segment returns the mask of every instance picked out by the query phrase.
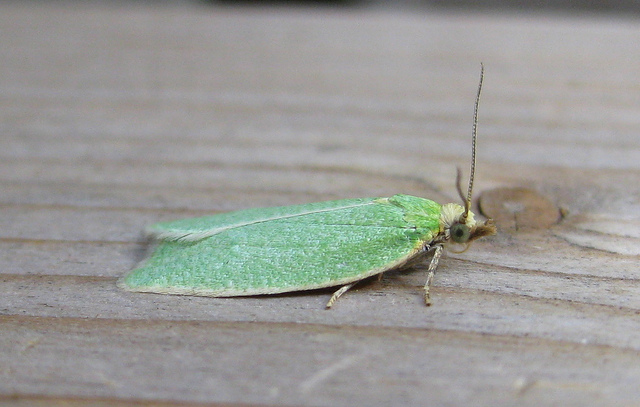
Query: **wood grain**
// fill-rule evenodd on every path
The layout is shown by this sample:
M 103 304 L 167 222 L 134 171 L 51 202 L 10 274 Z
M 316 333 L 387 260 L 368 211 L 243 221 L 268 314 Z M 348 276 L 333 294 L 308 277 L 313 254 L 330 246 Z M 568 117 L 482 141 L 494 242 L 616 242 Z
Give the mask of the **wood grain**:
M 123 405 L 157 403 L 184 405 L 331 405 L 638 405 L 640 401 L 640 117 L 640 22 L 627 19 L 538 15 L 373 12 L 364 10 L 277 9 L 176 6 L 101 7 L 97 5 L 16 3 L 0 5 L 0 312 L 0 405 Z M 420 289 L 426 277 L 425 268 L 387 273 L 381 281 L 364 282 L 342 297 L 331 312 L 322 309 L 332 290 L 263 297 L 219 299 L 132 293 L 117 290 L 115 280 L 143 258 L 146 246 L 141 230 L 153 222 L 254 207 L 292 204 L 342 198 L 408 193 L 445 202 L 457 199 L 454 183 L 456 166 L 468 167 L 472 111 L 480 60 L 486 65 L 486 81 L 480 111 L 478 165 L 475 190 L 506 216 L 531 207 L 538 198 L 561 217 L 542 228 L 519 228 L 517 219 L 503 223 L 499 235 L 477 243 L 464 254 L 449 253 L 442 261 L 432 289 L 433 307 L 423 307 Z M 531 194 L 506 196 L 504 192 L 524 189 Z

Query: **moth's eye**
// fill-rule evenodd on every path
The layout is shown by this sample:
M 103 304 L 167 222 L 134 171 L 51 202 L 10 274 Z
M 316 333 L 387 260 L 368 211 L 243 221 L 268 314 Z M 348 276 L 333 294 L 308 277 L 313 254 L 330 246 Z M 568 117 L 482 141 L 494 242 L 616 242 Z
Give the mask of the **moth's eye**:
M 452 225 L 450 229 L 450 234 L 453 241 L 457 243 L 465 243 L 469 240 L 470 234 L 470 229 L 465 224 L 457 223 Z

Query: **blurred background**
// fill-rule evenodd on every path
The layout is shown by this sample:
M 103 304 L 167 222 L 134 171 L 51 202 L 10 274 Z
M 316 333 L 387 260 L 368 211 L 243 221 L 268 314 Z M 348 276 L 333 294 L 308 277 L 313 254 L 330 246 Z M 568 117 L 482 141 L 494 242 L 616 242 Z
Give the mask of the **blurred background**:
M 640 1 L 632 0 L 604 0 L 600 1 L 592 0 L 538 0 L 534 1 L 520 0 L 507 1 L 503 0 L 485 0 L 481 1 L 463 0 L 398 0 L 394 1 L 366 0 L 302 0 L 298 1 L 288 0 L 247 0 L 243 1 L 223 0 L 114 0 L 107 1 L 93 0 L 77 1 L 76 3 L 90 3 L 130 5 L 153 4 L 178 5 L 183 4 L 201 4 L 235 6 L 265 6 L 294 7 L 307 6 L 361 8 L 396 9 L 412 10 L 416 11 L 432 9 L 450 10 L 461 9 L 468 11 L 476 10 L 491 11 L 538 11 L 579 13 L 588 12 L 631 13 L 640 13 Z M 74 0 L 8 0 L 7 3 L 23 3 L 27 2 L 40 3 L 74 3 Z

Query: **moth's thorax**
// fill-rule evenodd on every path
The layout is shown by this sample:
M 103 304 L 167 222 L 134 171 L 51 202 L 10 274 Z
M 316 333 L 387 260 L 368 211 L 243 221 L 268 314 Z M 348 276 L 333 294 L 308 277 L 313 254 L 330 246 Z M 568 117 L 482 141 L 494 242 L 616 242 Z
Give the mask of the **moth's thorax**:
M 457 223 L 461 223 L 460 219 L 465 209 L 461 205 L 453 203 L 449 203 L 442 205 L 440 219 L 440 233 L 445 235 L 447 241 L 450 237 L 449 233 L 452 226 Z M 469 211 L 465 223 L 470 230 L 474 229 L 476 225 L 476 221 L 473 212 Z

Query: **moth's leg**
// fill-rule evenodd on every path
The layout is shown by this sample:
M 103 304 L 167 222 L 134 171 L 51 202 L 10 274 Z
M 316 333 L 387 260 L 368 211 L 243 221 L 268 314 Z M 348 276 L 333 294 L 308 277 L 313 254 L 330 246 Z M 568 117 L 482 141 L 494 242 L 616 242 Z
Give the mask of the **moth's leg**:
M 326 305 L 327 309 L 331 308 L 340 296 L 341 296 L 352 287 L 355 285 L 355 282 L 343 286 L 335 292 L 334 293 Z
M 443 246 L 439 244 L 434 246 L 433 247 L 434 253 L 428 268 L 428 273 L 426 282 L 424 288 L 425 293 L 424 294 L 425 303 L 428 307 L 431 305 L 430 296 L 430 286 L 434 277 L 435 273 L 438 263 L 443 251 Z

